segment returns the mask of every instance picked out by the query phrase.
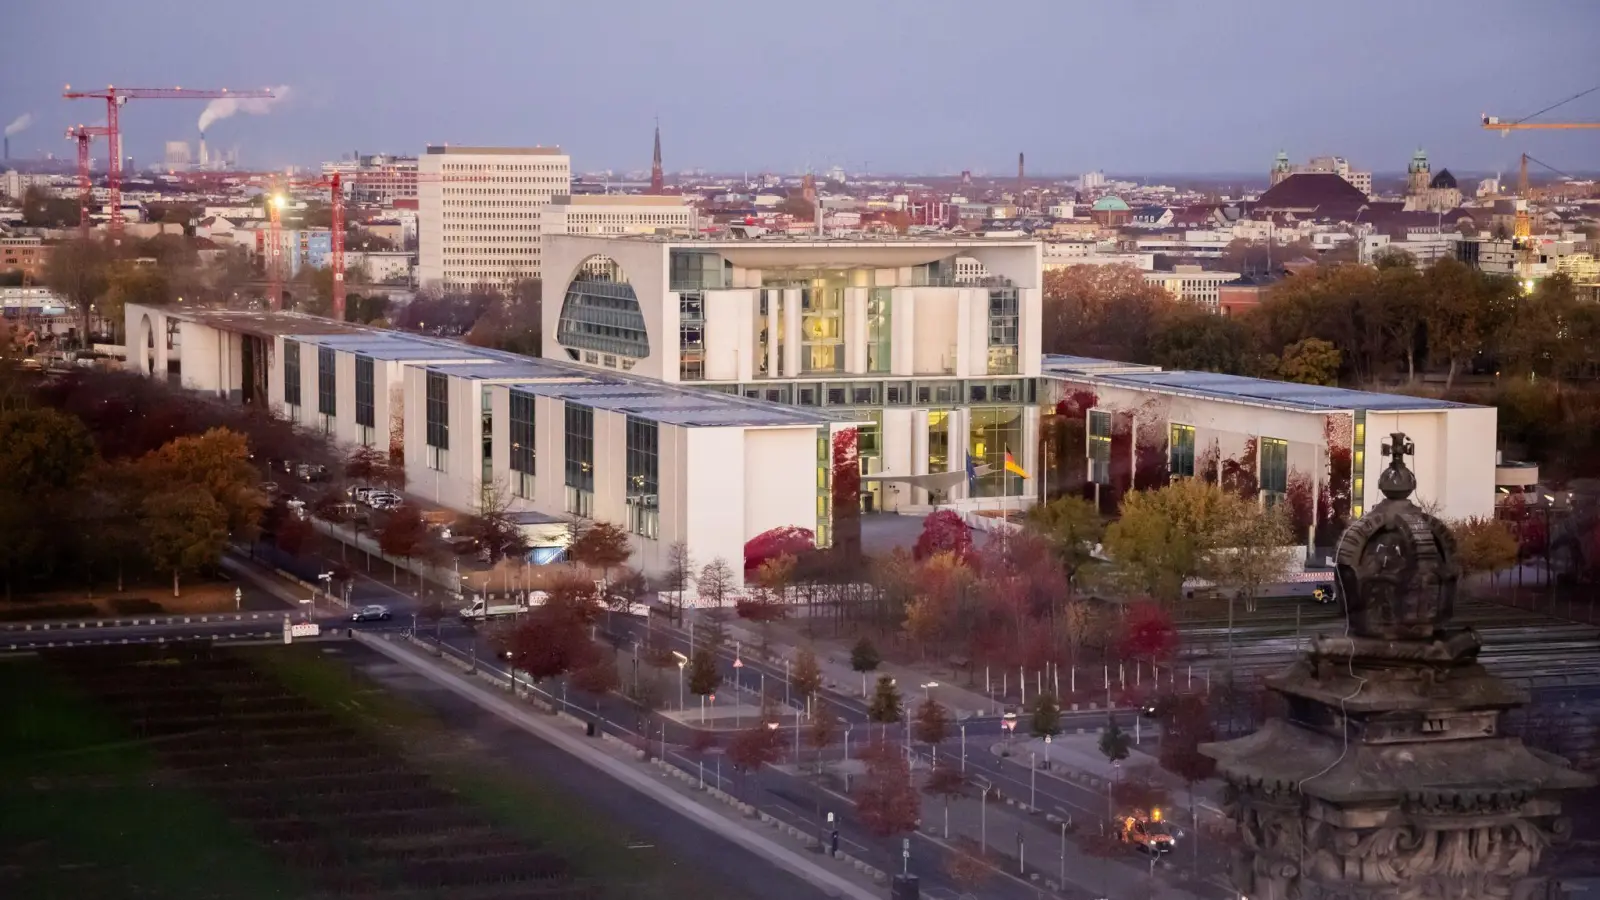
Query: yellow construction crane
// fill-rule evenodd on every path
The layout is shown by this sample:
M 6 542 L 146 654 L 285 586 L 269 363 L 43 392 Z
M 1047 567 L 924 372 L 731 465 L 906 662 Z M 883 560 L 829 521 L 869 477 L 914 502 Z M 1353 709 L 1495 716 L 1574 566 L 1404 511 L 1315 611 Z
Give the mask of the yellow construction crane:
M 1531 236 L 1531 219 L 1529 204 L 1532 195 L 1528 180 L 1528 164 L 1530 157 L 1523 152 L 1520 162 L 1513 241 L 1518 251 L 1518 278 L 1522 281 L 1525 290 L 1531 289 L 1532 281 L 1530 277 L 1535 252 Z M 1600 84 L 1514 121 L 1502 121 L 1499 117 L 1482 114 L 1481 127 L 1486 130 L 1499 132 L 1504 136 L 1515 130 L 1562 130 L 1600 128 L 1600 122 L 1531 122 L 1532 118 L 1600 90 Z
M 1497 131 L 1504 135 L 1513 130 L 1555 129 L 1559 130 L 1600 128 L 1600 122 L 1533 122 L 1529 120 L 1573 101 L 1600 90 L 1600 84 L 1525 116 L 1511 121 L 1503 121 L 1498 117 L 1486 114 L 1482 115 L 1481 127 L 1486 130 Z

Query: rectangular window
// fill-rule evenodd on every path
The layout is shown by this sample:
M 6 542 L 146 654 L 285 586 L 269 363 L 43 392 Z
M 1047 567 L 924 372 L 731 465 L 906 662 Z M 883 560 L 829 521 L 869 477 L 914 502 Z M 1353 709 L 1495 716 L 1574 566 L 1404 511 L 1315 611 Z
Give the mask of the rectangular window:
M 334 349 L 323 347 L 318 349 L 318 413 L 329 418 L 336 416 L 336 359 Z
M 627 470 L 626 497 L 630 532 L 653 540 L 659 537 L 659 498 L 658 494 L 659 444 L 658 423 L 628 415 L 626 423 L 626 454 Z
M 510 479 L 512 494 L 528 500 L 534 496 L 534 476 L 536 472 L 535 451 L 535 397 L 512 390 L 509 394 Z
M 284 344 L 284 383 L 283 388 L 284 402 L 287 406 L 296 407 L 301 406 L 301 381 L 300 346 L 298 342 L 286 340 Z
M 446 462 L 449 447 L 448 436 L 449 401 L 447 376 L 437 372 L 427 372 L 425 378 L 425 437 L 428 450 L 428 467 L 438 471 L 447 471 Z
M 1351 518 L 1360 518 L 1364 513 L 1366 418 L 1366 410 L 1356 410 L 1354 416 L 1353 441 L 1351 459 Z
M 704 311 L 704 294 L 697 292 L 686 292 L 680 296 L 680 380 L 685 381 L 703 380 L 705 376 Z
M 1195 473 L 1195 429 L 1193 425 L 1170 424 L 1169 445 L 1169 472 L 1172 477 L 1193 477 Z
M 928 450 L 927 469 L 930 474 L 948 471 L 949 455 L 950 411 L 944 410 L 930 410 L 928 414 Z
M 593 458 L 594 438 L 594 410 L 590 407 L 566 401 L 564 413 L 564 426 L 566 509 L 568 513 L 585 517 L 592 517 L 594 482 Z
M 480 385 L 480 430 L 481 452 L 481 487 L 485 492 L 490 491 L 493 480 L 493 426 L 492 395 L 486 386 Z
M 999 288 L 989 290 L 988 361 L 988 372 L 992 375 L 1009 375 L 1018 373 L 1019 309 L 1019 294 L 1017 288 Z
M 1088 435 L 1089 481 L 1096 484 L 1111 485 L 1110 469 L 1112 436 L 1112 416 L 1109 411 L 1091 410 L 1088 419 Z
M 889 405 L 908 405 L 911 400 L 911 385 L 906 382 L 892 382 L 885 385 L 885 403 Z
M 830 432 L 828 428 L 821 428 L 817 430 L 816 471 L 817 490 L 816 495 L 817 520 L 815 533 L 817 546 L 821 548 L 828 546 L 831 539 L 831 481 L 832 461 Z
M 355 359 L 355 418 L 357 425 L 370 429 L 375 428 L 375 407 L 374 362 L 371 357 L 357 355 Z
M 1287 492 L 1288 456 L 1288 444 L 1285 440 L 1270 438 L 1262 438 L 1260 445 L 1260 487 L 1269 505 L 1283 499 Z
M 867 301 L 867 371 L 871 373 L 889 373 L 890 367 L 892 336 L 892 287 L 874 287 L 869 289 Z

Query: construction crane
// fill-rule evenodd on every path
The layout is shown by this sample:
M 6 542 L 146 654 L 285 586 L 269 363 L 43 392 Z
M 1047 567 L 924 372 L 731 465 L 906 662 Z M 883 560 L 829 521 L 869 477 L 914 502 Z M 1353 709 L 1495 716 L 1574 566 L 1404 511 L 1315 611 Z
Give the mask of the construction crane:
M 110 126 L 85 126 L 81 124 L 66 131 L 67 138 L 76 141 L 79 188 L 80 222 L 80 236 L 87 238 L 90 218 L 89 209 L 92 197 L 92 187 L 90 167 L 91 157 L 91 142 L 94 137 L 109 137 L 112 133 Z
M 1514 130 L 1562 130 L 1600 128 L 1600 122 L 1550 122 L 1546 121 L 1534 122 L 1529 120 L 1545 113 L 1600 90 L 1600 84 L 1548 106 L 1521 118 L 1509 121 L 1502 121 L 1499 117 L 1483 114 L 1481 118 L 1481 127 L 1486 130 L 1499 131 L 1503 136 Z
M 267 90 L 231 91 L 227 89 L 213 90 L 175 88 L 120 88 L 110 85 L 104 90 L 73 91 L 70 84 L 64 88 L 63 97 L 67 99 L 98 99 L 106 101 L 107 113 L 105 127 L 109 145 L 109 163 L 107 180 L 111 206 L 109 227 L 113 241 L 120 240 L 123 223 L 121 202 L 122 154 L 119 114 L 120 107 L 131 99 L 272 99 L 276 95 Z M 80 228 L 87 228 L 87 208 L 85 204 Z
M 1525 288 L 1532 285 L 1531 276 L 1535 250 L 1531 232 L 1530 202 L 1533 196 L 1528 180 L 1528 163 L 1532 158 L 1524 152 L 1520 158 L 1517 195 L 1513 234 L 1513 243 L 1518 255 L 1518 276 Z M 1503 121 L 1499 117 L 1483 114 L 1481 118 L 1481 127 L 1486 130 L 1497 131 L 1504 136 L 1515 130 L 1564 130 L 1600 128 L 1600 122 L 1575 122 L 1529 121 L 1533 118 L 1600 90 L 1597 85 L 1515 120 Z M 1564 174 L 1540 161 L 1532 160 L 1559 174 Z

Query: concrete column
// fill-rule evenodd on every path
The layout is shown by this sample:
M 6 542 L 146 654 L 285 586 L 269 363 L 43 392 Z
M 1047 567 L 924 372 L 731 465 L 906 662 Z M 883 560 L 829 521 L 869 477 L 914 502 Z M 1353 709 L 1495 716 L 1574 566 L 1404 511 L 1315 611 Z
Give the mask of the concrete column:
M 1022 437 L 1022 448 L 1013 448 L 1023 468 L 1032 477 L 1025 487 L 1025 496 L 1040 498 L 1045 497 L 1043 484 L 1044 470 L 1040 458 L 1040 421 L 1037 407 L 1024 405 L 1023 410 Z
M 956 291 L 956 358 L 954 362 L 954 373 L 960 377 L 969 377 L 988 373 L 975 369 L 974 352 L 985 345 L 986 337 L 982 334 L 974 334 L 971 325 L 973 314 L 973 291 L 965 288 Z
M 859 287 L 845 288 L 843 331 L 845 343 L 845 372 L 853 374 L 865 374 L 867 370 L 867 323 L 868 289 Z
M 779 339 L 781 315 L 782 290 L 766 289 L 764 295 L 767 301 L 767 320 L 766 324 L 768 336 L 767 355 L 767 377 L 776 378 L 782 374 L 783 360 Z
M 894 288 L 891 297 L 891 374 L 898 376 L 910 376 L 915 374 L 915 289 L 906 287 Z
M 785 288 L 783 292 L 784 340 L 784 357 L 783 376 L 788 377 L 797 377 L 801 374 L 802 362 L 802 343 L 804 339 L 802 329 L 801 288 Z
M 928 409 L 912 410 L 910 432 L 911 443 L 910 474 L 915 475 L 928 474 L 929 416 Z M 925 505 L 929 502 L 928 491 L 922 488 L 911 488 L 910 501 L 913 505 Z

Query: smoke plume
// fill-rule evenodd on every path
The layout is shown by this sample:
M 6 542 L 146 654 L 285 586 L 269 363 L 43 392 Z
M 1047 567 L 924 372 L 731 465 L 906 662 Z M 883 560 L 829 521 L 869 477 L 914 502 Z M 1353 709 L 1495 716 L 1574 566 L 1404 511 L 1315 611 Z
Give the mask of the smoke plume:
M 213 100 L 205 107 L 198 120 L 198 131 L 205 132 L 215 122 L 229 118 L 238 113 L 257 115 L 266 114 L 288 97 L 290 90 L 289 86 L 279 86 L 271 89 L 275 96 L 271 99 L 261 98 L 238 99 L 234 98 L 221 98 Z
M 8 138 L 13 136 L 25 130 L 32 124 L 33 118 L 32 113 L 24 113 L 11 122 L 4 130 L 4 136 Z

